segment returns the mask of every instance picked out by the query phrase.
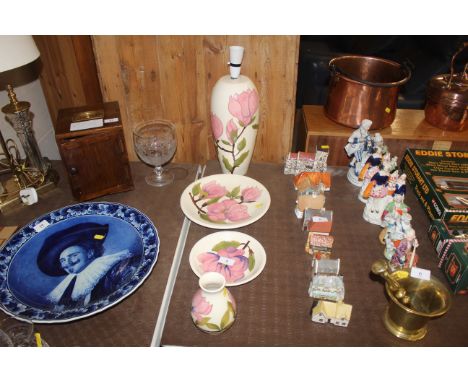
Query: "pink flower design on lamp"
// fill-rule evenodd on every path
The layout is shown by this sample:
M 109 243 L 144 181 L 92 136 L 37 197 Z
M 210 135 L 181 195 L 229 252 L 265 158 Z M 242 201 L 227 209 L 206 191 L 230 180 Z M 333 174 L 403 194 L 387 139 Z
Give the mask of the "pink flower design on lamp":
M 257 187 L 248 187 L 243 190 L 241 194 L 244 202 L 252 202 L 256 201 L 259 197 L 261 193 L 261 189 L 260 191 Z
M 226 188 L 225 187 L 220 185 L 213 180 L 214 181 L 209 182 L 202 186 L 202 190 L 207 194 L 206 198 L 210 199 L 224 196 L 227 192 Z
M 246 206 L 238 204 L 237 202 L 231 199 L 229 199 L 221 202 L 212 204 L 207 207 L 207 214 L 210 220 L 215 221 L 222 221 L 227 220 L 234 221 L 238 221 L 246 219 L 250 217 Z
M 251 123 L 254 116 L 258 109 L 259 103 L 259 99 L 257 91 L 252 89 L 248 89 L 240 94 L 235 94 L 234 96 L 230 96 L 228 105 L 228 109 L 231 114 L 238 119 L 242 126 L 245 126 Z
M 217 272 L 223 275 L 227 282 L 234 282 L 244 277 L 245 272 L 248 268 L 248 260 L 244 255 L 244 250 L 233 247 L 228 247 L 228 248 L 219 250 L 218 253 L 214 252 L 208 252 L 199 254 L 198 259 L 204 272 Z M 226 264 L 219 262 L 220 257 L 230 259 L 233 265 Z
M 197 321 L 199 321 L 204 317 L 202 316 L 206 316 L 211 313 L 212 308 L 212 304 L 208 303 L 206 299 L 202 296 L 202 291 L 198 290 L 195 294 L 192 300 L 192 306 L 191 310 L 192 316 L 194 316 Z
M 213 134 L 215 140 L 219 140 L 223 132 L 223 126 L 222 122 L 219 117 L 218 118 L 215 114 L 211 114 L 211 126 Z
M 238 129 L 232 118 L 228 123 L 226 129 L 228 138 L 231 143 L 235 143 L 234 142 L 238 135 Z

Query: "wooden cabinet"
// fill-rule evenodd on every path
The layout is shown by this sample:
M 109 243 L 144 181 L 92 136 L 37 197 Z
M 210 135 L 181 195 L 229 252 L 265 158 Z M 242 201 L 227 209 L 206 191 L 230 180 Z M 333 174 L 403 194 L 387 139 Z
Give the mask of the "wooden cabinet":
M 77 200 L 82 201 L 93 199 L 104 195 L 133 189 L 133 183 L 130 170 L 118 103 L 111 102 L 91 107 L 86 107 L 63 109 L 59 111 L 57 123 L 56 138 L 62 159 L 66 168 L 73 195 Z M 104 110 L 104 126 L 80 131 L 70 131 L 70 125 L 75 114 L 91 110 Z

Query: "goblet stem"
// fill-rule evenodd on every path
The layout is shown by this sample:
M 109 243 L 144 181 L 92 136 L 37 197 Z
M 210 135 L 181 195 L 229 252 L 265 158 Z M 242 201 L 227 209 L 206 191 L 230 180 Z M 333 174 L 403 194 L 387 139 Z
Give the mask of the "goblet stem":
M 163 169 L 161 165 L 157 166 L 155 166 L 154 171 L 156 179 L 160 180 L 162 178 L 162 174 L 164 170 Z

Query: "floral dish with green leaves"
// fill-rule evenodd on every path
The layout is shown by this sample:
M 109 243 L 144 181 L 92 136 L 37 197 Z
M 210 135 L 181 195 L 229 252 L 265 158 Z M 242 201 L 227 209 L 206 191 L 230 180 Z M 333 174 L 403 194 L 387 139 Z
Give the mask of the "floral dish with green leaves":
M 258 220 L 267 212 L 271 201 L 269 192 L 261 183 L 251 178 L 245 176 L 230 174 L 218 174 L 205 177 L 194 182 L 187 187 L 183 192 L 180 201 L 181 207 L 185 215 L 192 221 L 200 225 L 211 228 L 220 229 L 231 229 L 246 226 Z
M 266 264 L 266 254 L 262 245 L 254 238 L 244 233 L 233 231 L 221 231 L 206 236 L 199 240 L 193 247 L 190 253 L 189 258 L 190 265 L 194 273 L 199 277 L 207 272 L 217 272 L 224 276 L 226 280 L 226 286 L 235 286 L 244 284 L 256 278 L 262 271 Z

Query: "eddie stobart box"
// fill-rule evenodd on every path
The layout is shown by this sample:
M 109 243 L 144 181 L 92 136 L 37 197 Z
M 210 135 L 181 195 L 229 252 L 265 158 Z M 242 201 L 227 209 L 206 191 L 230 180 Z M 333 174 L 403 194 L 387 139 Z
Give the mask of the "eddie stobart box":
M 407 149 L 403 158 L 401 165 L 402 170 L 407 174 L 407 183 L 413 188 L 420 203 L 431 220 L 440 219 L 445 221 L 448 226 L 452 227 L 459 226 L 464 227 L 468 226 L 468 152 L 460 151 L 450 151 L 419 149 Z
M 434 220 L 430 227 L 428 233 L 436 251 L 438 258 L 438 266 L 445 275 L 453 292 L 455 293 L 468 294 L 468 229 L 450 229 L 442 220 Z

